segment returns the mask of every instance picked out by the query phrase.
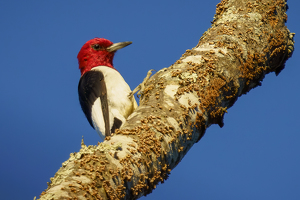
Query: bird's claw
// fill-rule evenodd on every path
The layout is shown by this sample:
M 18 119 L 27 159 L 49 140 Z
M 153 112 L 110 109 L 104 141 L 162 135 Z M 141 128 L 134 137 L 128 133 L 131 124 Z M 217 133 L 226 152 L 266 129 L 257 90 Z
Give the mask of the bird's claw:
M 133 91 L 129 93 L 128 98 L 131 99 L 134 94 Z
M 138 85 L 128 96 L 130 97 L 128 98 L 132 98 L 133 95 L 138 91 L 139 91 L 137 94 L 137 96 L 138 98 L 143 95 L 145 87 L 146 82 L 147 82 L 152 74 L 153 73 L 151 72 L 156 70 L 152 69 L 147 72 L 147 76 L 144 78 L 143 82 Z

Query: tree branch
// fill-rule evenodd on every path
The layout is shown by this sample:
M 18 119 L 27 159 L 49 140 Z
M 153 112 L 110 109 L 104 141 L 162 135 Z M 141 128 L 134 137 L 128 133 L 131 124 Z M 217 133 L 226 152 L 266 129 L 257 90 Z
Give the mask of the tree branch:
M 82 141 L 82 149 L 77 153 L 72 153 L 70 157 L 62 166 L 51 180 L 46 190 L 41 194 L 40 199 L 136 199 L 151 192 L 159 182 L 163 182 L 168 176 L 171 170 L 177 165 L 192 146 L 204 135 L 206 128 L 213 124 L 217 124 L 222 127 L 224 114 L 241 95 L 258 86 L 266 74 L 273 72 L 277 74 L 283 69 L 285 62 L 292 54 L 294 46 L 293 35 L 285 25 L 287 19 L 286 10 L 287 6 L 285 0 L 223 0 L 217 6 L 215 17 L 211 28 L 204 33 L 196 47 L 186 51 L 178 61 L 170 67 L 161 70 L 151 77 L 146 84 L 140 101 L 140 105 L 128 119 L 127 123 L 111 137 L 96 146 L 85 146 Z

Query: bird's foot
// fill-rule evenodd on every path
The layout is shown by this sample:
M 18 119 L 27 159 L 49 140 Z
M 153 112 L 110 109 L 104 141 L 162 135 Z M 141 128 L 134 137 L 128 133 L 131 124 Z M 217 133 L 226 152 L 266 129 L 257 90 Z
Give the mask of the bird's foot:
M 147 82 L 152 74 L 152 71 L 156 71 L 152 69 L 147 72 L 147 76 L 144 78 L 143 82 L 138 85 L 128 96 L 130 97 L 128 98 L 132 98 L 133 95 L 138 91 L 139 91 L 137 94 L 138 99 L 141 95 L 143 95 L 145 87 L 146 82 Z

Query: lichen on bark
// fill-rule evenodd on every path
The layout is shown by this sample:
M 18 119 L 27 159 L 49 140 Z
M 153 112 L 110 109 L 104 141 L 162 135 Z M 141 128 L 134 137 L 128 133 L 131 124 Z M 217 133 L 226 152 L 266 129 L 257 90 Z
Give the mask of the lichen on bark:
M 86 146 L 82 142 L 82 149 L 77 153 L 71 154 L 70 159 L 66 161 L 51 180 L 46 190 L 41 194 L 40 199 L 136 199 L 144 195 L 151 193 L 158 183 L 167 179 L 171 171 L 181 160 L 188 151 L 204 134 L 206 129 L 213 124 L 217 124 L 222 127 L 224 115 L 240 96 L 248 92 L 260 84 L 265 75 L 271 72 L 279 73 L 284 67 L 285 62 L 292 54 L 294 46 L 293 35 L 285 25 L 287 18 L 286 12 L 287 6 L 285 0 L 223 0 L 217 6 L 215 17 L 211 27 L 204 33 L 196 47 L 186 51 L 179 60 L 169 67 L 161 70 L 151 77 L 147 83 L 140 100 L 140 105 L 128 119 L 124 126 L 111 137 L 106 138 L 104 142 L 95 146 Z

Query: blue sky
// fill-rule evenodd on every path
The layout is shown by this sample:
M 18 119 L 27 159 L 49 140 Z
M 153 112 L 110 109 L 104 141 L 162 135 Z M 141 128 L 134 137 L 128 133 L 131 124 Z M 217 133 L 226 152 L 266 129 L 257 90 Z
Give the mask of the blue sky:
M 132 88 L 136 87 L 143 79 L 149 69 L 159 69 L 170 66 L 188 49 L 196 45 L 203 32 L 210 27 L 218 0 L 204 1 L 91 1 L 68 0 L 64 1 L 0 1 L 0 42 L 1 67 L 0 92 L 1 96 L 0 113 L 0 155 L 1 159 L 0 172 L 0 198 L 7 200 L 32 199 L 46 189 L 48 181 L 68 158 L 70 153 L 79 151 L 82 135 L 87 145 L 96 145 L 100 139 L 96 133 L 89 125 L 80 109 L 77 93 L 77 86 L 80 76 L 76 55 L 86 41 L 95 37 L 103 37 L 115 42 L 132 41 L 133 44 L 121 50 L 115 56 L 114 65 Z M 212 200 L 283 199 L 296 200 L 300 199 L 300 151 L 299 116 L 300 108 L 297 104 L 300 100 L 299 59 L 298 42 L 293 57 L 286 63 L 286 67 L 277 78 L 274 73 L 267 75 L 261 87 L 256 88 L 240 98 L 225 116 L 225 125 L 222 129 L 215 125 L 210 127 L 203 138 L 194 146 L 182 161 L 172 172 L 168 180 L 149 195 L 140 199 L 199 199 Z M 300 33 L 298 8 L 300 3 L 296 1 L 289 1 L 288 20 L 287 26 L 293 32 Z

